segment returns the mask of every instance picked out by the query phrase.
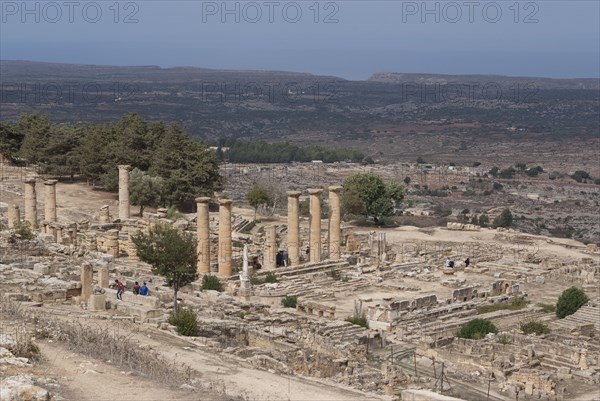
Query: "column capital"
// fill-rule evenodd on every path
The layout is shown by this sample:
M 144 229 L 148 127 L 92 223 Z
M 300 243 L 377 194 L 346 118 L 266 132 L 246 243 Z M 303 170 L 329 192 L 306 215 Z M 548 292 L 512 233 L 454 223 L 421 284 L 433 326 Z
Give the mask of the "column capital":
M 329 186 L 328 188 L 329 192 L 339 193 L 343 188 L 344 187 L 337 185 L 333 185 L 335 186 Z
M 119 170 L 125 170 L 129 171 L 131 169 L 131 165 L 119 165 L 117 166 Z
M 221 199 L 219 199 L 219 205 L 226 206 L 228 206 L 232 204 L 232 200 L 231 199 L 223 198 Z
M 48 180 L 44 181 L 44 185 L 50 185 L 48 186 L 56 185 L 58 181 L 59 180 L 55 180 L 51 179 L 52 180 Z
M 207 203 L 212 199 L 209 197 L 197 197 L 196 199 L 195 197 L 195 202 L 198 203 Z
M 35 184 L 36 182 L 36 178 L 32 177 L 26 177 L 24 181 L 25 183 L 30 184 Z
M 310 195 L 317 196 L 321 195 L 323 191 L 321 188 L 312 188 L 307 190 Z
M 287 191 L 287 196 L 290 197 L 299 197 L 301 195 L 301 191 L 291 190 L 289 191 Z

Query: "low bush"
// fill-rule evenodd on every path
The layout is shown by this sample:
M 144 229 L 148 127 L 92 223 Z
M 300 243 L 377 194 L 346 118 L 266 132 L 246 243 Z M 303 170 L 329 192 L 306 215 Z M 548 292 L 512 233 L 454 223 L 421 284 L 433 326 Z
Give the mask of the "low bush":
M 345 319 L 345 321 L 349 322 L 356 325 L 366 328 L 369 328 L 368 321 L 365 315 L 358 317 L 350 316 Z
M 220 292 L 223 291 L 223 286 L 218 277 L 209 275 L 205 275 L 202 280 L 202 290 L 215 290 Z
M 35 238 L 36 236 L 35 234 L 30 227 L 30 225 L 26 223 L 25 224 L 21 223 L 20 223 L 15 226 L 14 230 L 14 234 L 18 239 L 25 240 L 31 240 Z
M 498 330 L 495 325 L 486 319 L 474 319 L 469 322 L 460 328 L 458 332 L 456 333 L 456 337 L 468 339 L 472 339 L 476 340 L 483 339 L 488 333 L 492 333 L 496 334 Z
M 278 281 L 276 275 L 272 272 L 267 272 L 266 276 L 265 274 L 264 282 L 267 283 L 275 283 Z
M 483 306 L 478 309 L 478 314 L 483 314 L 492 312 L 500 310 L 517 310 L 525 308 L 528 302 L 521 298 L 519 298 L 509 303 L 499 303 L 488 305 Z M 501 294 L 496 294 L 499 295 Z
M 555 313 L 556 311 L 556 305 L 550 304 L 540 304 L 538 305 L 542 307 L 543 312 L 548 313 Z
M 537 320 L 533 320 L 526 322 L 520 322 L 520 330 L 525 334 L 530 334 L 535 333 L 536 335 L 547 334 L 551 332 L 547 324 Z
M 297 296 L 290 296 L 286 295 L 281 301 L 282 306 L 283 306 L 287 308 L 296 308 L 297 304 Z
M 169 318 L 169 323 L 173 325 L 177 328 L 177 332 L 181 335 L 186 336 L 193 336 L 197 335 L 198 329 L 198 322 L 196 313 L 192 310 L 184 308 L 178 308 L 176 311 L 172 312 Z

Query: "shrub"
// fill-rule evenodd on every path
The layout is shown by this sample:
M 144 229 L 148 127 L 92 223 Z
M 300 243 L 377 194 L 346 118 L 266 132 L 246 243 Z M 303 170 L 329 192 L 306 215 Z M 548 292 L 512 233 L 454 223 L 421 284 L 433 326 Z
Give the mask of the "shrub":
M 297 296 L 290 296 L 286 295 L 281 301 L 282 306 L 283 306 L 287 308 L 296 308 L 297 304 Z
M 186 336 L 195 336 L 198 331 L 198 324 L 197 317 L 196 313 L 192 310 L 185 308 L 178 308 L 176 311 L 172 312 L 169 318 L 169 323 L 173 325 L 177 328 L 177 332 L 181 335 Z
M 202 290 L 215 290 L 220 292 L 223 291 L 223 287 L 218 277 L 209 275 L 205 275 L 202 280 Z
M 35 234 L 30 227 L 30 225 L 26 223 L 25 224 L 21 223 L 18 223 L 14 229 L 14 234 L 23 240 L 31 240 L 35 238 Z
M 167 218 L 173 220 L 177 220 L 185 218 L 185 215 L 178 211 L 175 206 L 169 206 L 167 210 Z
M 368 322 L 366 316 L 363 315 L 359 317 L 350 316 L 345 319 L 345 321 L 352 323 L 352 324 L 360 326 L 365 328 L 369 328 Z
M 501 227 L 509 227 L 511 226 L 513 221 L 513 217 L 511 212 L 509 208 L 505 208 L 500 215 L 499 215 L 495 218 L 493 222 L 493 226 L 494 228 Z
M 537 320 L 533 320 L 526 322 L 520 322 L 520 329 L 524 334 L 528 334 L 535 333 L 536 335 L 547 334 L 551 332 L 547 324 Z
M 556 305 L 548 304 L 540 304 L 538 305 L 542 307 L 543 312 L 548 313 L 555 313 L 556 311 Z
M 456 333 L 456 337 L 469 339 L 473 339 L 478 340 L 483 338 L 489 333 L 497 333 L 498 331 L 495 325 L 486 319 L 474 319 L 469 322 L 465 325 L 460 328 L 460 330 Z
M 267 272 L 267 273 L 264 280 L 265 283 L 275 283 L 278 281 L 276 275 L 272 272 Z
M 556 316 L 561 319 L 576 312 L 579 308 L 588 302 L 589 300 L 588 296 L 580 289 L 575 287 L 572 287 L 565 290 L 561 295 L 558 300 L 556 307 Z

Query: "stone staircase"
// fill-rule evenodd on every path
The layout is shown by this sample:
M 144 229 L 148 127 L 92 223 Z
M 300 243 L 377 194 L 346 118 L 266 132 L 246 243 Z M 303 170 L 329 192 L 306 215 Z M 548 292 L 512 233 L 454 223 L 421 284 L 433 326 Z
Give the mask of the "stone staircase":
M 551 327 L 557 330 L 572 330 L 580 326 L 585 325 L 593 324 L 596 331 L 600 332 L 600 307 L 588 303 L 580 308 L 577 312 L 562 319 L 552 322 Z

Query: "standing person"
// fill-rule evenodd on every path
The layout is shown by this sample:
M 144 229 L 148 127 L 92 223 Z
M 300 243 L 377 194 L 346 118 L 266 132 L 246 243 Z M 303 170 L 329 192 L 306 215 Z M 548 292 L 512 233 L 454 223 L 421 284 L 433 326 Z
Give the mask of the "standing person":
M 465 263 L 465 267 L 468 267 L 470 263 L 470 258 L 468 258 L 463 262 Z
M 146 282 L 143 282 L 143 285 L 140 287 L 139 294 L 143 296 L 147 296 L 149 291 L 148 286 L 147 288 Z
M 133 294 L 135 295 L 139 295 L 140 293 L 140 288 L 141 288 L 138 282 L 136 281 L 133 287 Z
M 122 295 L 124 290 L 124 286 L 122 282 L 117 279 L 114 281 L 116 282 L 117 290 L 117 300 L 122 300 Z

